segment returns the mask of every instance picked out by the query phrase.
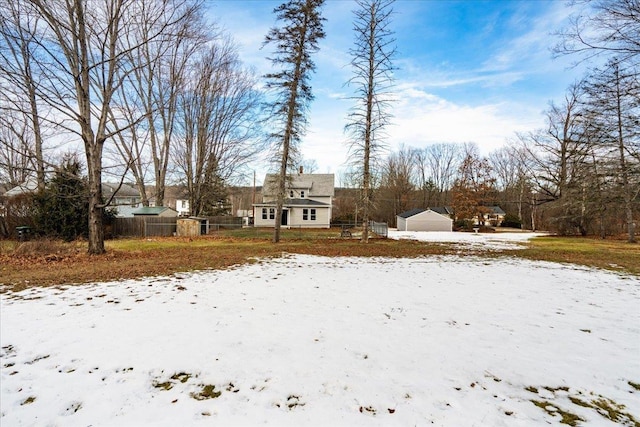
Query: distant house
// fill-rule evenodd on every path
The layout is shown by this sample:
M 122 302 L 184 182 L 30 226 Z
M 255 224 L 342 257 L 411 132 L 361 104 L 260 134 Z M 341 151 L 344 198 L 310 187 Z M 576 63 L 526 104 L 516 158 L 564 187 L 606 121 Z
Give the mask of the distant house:
M 452 231 L 453 221 L 449 216 L 441 214 L 429 208 L 425 209 L 417 208 L 402 213 L 397 216 L 397 227 L 398 231 Z
M 500 226 L 504 219 L 506 215 L 504 210 L 498 206 L 487 206 L 486 209 L 487 210 L 484 214 L 480 225 L 491 226 Z M 480 223 L 480 222 L 476 216 L 474 220 L 475 225 L 476 224 Z
M 169 207 L 163 206 L 158 207 L 141 207 L 137 209 L 132 211 L 133 217 L 177 217 L 178 213 L 176 210 Z
M 132 217 L 132 211 L 139 208 L 141 200 L 140 192 L 133 186 L 128 184 L 110 183 L 102 183 L 102 192 L 104 201 L 109 203 L 106 209 L 115 209 L 116 213 L 116 217 Z
M 332 214 L 332 204 L 334 193 L 334 174 L 303 174 L 301 170 L 299 174 L 289 176 L 286 184 L 286 197 L 284 201 L 281 224 L 285 227 L 316 228 L 329 228 Z M 277 174 L 266 174 L 262 191 L 262 202 L 253 205 L 254 213 L 254 227 L 274 227 L 276 214 L 277 184 Z
M 166 186 L 165 189 L 163 204 L 176 210 L 180 217 L 189 216 L 191 212 L 190 208 L 189 197 L 187 189 L 185 186 Z M 149 206 L 156 206 L 156 197 L 149 197 Z M 147 187 L 147 194 L 155 194 L 155 187 Z
M 472 218 L 468 218 L 474 225 L 495 226 L 500 226 L 504 219 L 506 214 L 499 206 L 485 206 L 481 208 L 484 212 L 481 219 L 477 214 Z M 429 209 L 452 218 L 456 218 L 452 208 L 447 206 L 442 207 L 430 207 Z
M 18 196 L 24 194 L 34 193 L 38 188 L 38 184 L 36 178 L 29 178 L 24 182 L 16 186 L 9 189 L 4 193 L 4 197 L 9 198 Z

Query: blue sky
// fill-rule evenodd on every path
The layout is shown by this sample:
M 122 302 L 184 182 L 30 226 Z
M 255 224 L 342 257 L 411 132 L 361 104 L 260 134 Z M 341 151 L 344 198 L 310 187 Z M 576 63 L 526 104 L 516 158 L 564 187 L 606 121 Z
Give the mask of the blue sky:
M 561 0 L 494 1 L 399 0 L 394 5 L 393 25 L 397 47 L 395 82 L 396 102 L 393 108 L 394 120 L 389 130 L 388 146 L 393 151 L 402 144 L 419 148 L 434 143 L 476 142 L 484 155 L 502 146 L 518 132 L 529 131 L 544 126 L 544 112 L 550 100 L 561 100 L 568 85 L 583 75 L 584 67 L 570 67 L 577 58 L 553 59 L 550 50 L 558 40 L 553 34 L 565 25 L 572 10 Z M 320 51 L 315 57 L 317 71 L 312 78 L 314 99 L 309 116 L 309 130 L 301 145 L 305 158 L 316 160 L 320 173 L 344 171 L 348 145 L 343 129 L 351 102 L 345 98 L 352 94 L 345 83 L 351 76 L 348 51 L 353 43 L 352 21 L 355 2 L 347 0 L 327 0 L 323 9 L 327 37 L 320 43 Z M 282 1 L 258 0 L 248 1 L 216 0 L 208 2 L 210 17 L 230 33 L 239 46 L 241 59 L 261 75 L 269 71 L 268 48 L 261 49 L 265 34 L 275 23 L 273 11 Z

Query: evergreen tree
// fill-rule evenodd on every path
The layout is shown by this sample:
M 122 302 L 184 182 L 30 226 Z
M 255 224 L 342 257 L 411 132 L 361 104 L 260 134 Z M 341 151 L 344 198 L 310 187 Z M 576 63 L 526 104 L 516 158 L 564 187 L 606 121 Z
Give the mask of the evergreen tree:
M 81 166 L 77 158 L 67 157 L 56 171 L 53 177 L 44 190 L 36 194 L 34 198 L 34 222 L 38 233 L 48 236 L 60 238 L 66 241 L 71 241 L 80 237 L 88 237 L 88 227 L 89 197 L 87 180 L 81 176 Z
M 284 24 L 281 28 L 271 28 L 265 39 L 265 44 L 271 44 L 275 46 L 274 57 L 270 59 L 276 67 L 281 67 L 280 71 L 266 75 L 267 87 L 275 91 L 276 97 L 272 104 L 274 122 L 272 126 L 276 129 L 270 136 L 276 141 L 279 167 L 277 186 L 276 214 L 273 243 L 279 242 L 286 183 L 287 172 L 302 136 L 304 135 L 307 121 L 306 116 L 309 104 L 313 98 L 309 81 L 311 73 L 315 70 L 315 65 L 311 58 L 311 54 L 319 50 L 318 41 L 325 37 L 320 9 L 325 0 L 291 0 L 274 9 L 277 19 Z

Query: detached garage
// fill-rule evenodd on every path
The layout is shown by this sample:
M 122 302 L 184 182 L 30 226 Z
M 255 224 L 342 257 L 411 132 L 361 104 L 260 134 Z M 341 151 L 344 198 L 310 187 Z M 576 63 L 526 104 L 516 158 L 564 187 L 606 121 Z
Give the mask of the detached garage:
M 409 211 L 404 212 L 397 216 L 397 227 L 398 231 L 445 231 L 452 232 L 453 220 L 447 216 L 438 213 L 430 209 L 414 209 Z

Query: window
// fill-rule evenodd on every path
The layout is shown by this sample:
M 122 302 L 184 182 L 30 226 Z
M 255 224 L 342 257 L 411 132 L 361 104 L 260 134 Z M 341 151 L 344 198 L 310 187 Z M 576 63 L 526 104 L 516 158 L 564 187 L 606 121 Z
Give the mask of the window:
M 290 198 L 293 198 L 294 196 L 294 191 L 292 190 L 290 190 Z
M 304 221 L 308 220 L 308 209 L 304 208 L 306 209 L 303 209 L 303 219 Z
M 311 220 L 314 221 L 316 220 L 316 209 L 311 209 Z
M 262 219 L 266 220 L 267 218 L 267 208 L 262 208 Z
M 269 219 L 275 219 L 275 209 L 273 208 L 269 208 Z
M 304 190 L 301 190 L 300 193 L 300 197 L 303 198 L 305 197 L 305 193 Z

